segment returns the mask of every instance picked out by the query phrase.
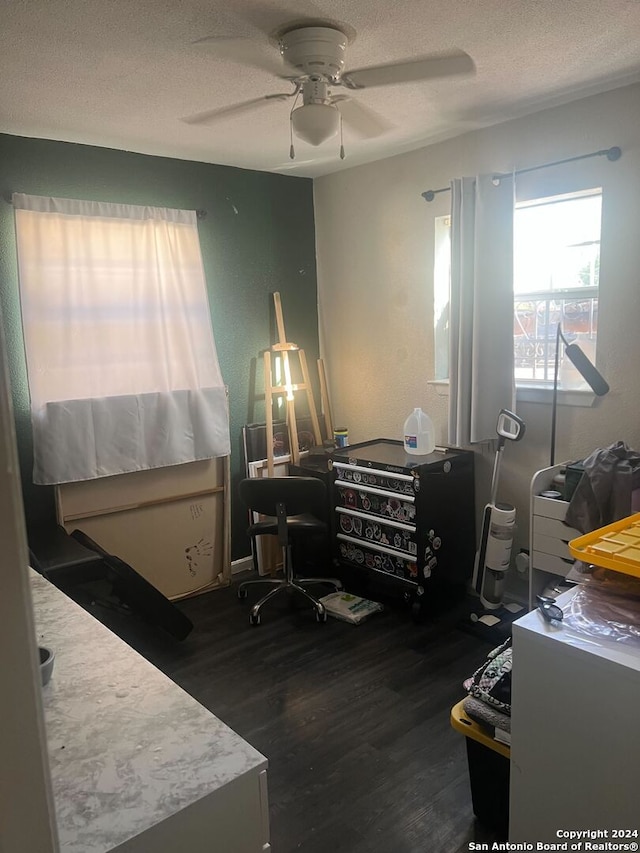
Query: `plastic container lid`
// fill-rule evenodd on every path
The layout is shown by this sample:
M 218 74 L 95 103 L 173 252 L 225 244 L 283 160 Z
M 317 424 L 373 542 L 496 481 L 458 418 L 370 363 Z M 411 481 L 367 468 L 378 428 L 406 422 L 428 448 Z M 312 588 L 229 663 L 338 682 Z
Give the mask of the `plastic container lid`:
M 570 552 L 574 558 L 590 564 L 635 576 L 640 578 L 640 512 L 572 540 L 568 543 Z

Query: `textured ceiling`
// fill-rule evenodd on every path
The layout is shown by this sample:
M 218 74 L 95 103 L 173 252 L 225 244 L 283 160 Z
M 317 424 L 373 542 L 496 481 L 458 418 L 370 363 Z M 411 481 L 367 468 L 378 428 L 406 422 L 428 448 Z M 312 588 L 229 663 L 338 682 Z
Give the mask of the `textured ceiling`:
M 640 2 L 636 0 L 407 0 L 391 5 L 387 0 L 276 2 L 265 0 L 0 0 L 0 132 L 91 144 L 167 156 L 312 177 L 396 154 L 549 106 L 640 80 Z M 257 111 L 220 119 L 210 126 L 188 125 L 181 117 L 287 89 L 287 84 L 265 71 L 218 57 L 216 45 L 195 45 L 194 41 L 209 36 L 247 39 L 246 46 L 262 45 L 275 51 L 268 37 L 287 22 L 319 18 L 346 23 L 357 33 L 347 51 L 347 69 L 458 50 L 466 51 L 477 65 L 475 76 L 389 86 L 351 93 L 390 122 L 390 130 L 375 139 L 362 140 L 345 129 L 346 160 L 340 161 L 336 138 L 316 148 L 297 141 L 295 162 L 289 159 L 289 102 L 271 101 Z

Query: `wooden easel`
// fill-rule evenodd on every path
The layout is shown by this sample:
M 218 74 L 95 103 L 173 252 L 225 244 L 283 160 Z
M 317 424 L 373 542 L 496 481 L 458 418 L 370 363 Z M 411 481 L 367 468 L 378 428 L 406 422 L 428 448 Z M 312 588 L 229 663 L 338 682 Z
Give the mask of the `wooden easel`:
M 296 344 L 287 341 L 285 331 L 279 291 L 273 294 L 278 338 L 278 342 L 264 353 L 264 369 L 266 424 L 267 468 L 268 476 L 274 476 L 273 430 L 273 397 L 285 396 L 286 402 L 286 419 L 289 437 L 291 463 L 298 464 L 300 460 L 299 442 L 295 409 L 295 392 L 305 391 L 311 420 L 315 443 L 320 446 L 322 439 L 305 354 Z M 272 352 L 280 355 L 282 362 L 282 372 L 278 382 L 274 384 L 272 365 Z M 298 355 L 302 382 L 292 382 L 290 356 Z

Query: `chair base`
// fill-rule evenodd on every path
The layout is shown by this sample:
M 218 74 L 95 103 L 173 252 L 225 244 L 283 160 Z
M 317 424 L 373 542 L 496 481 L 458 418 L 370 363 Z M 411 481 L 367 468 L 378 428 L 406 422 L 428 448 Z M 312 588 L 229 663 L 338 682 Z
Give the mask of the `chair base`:
M 342 583 L 336 578 L 293 578 L 287 576 L 283 579 L 268 578 L 245 581 L 238 586 L 237 592 L 238 598 L 243 599 L 247 597 L 247 587 L 259 584 L 266 584 L 274 587 L 269 591 L 250 609 L 250 622 L 254 625 L 260 624 L 261 618 L 260 612 L 263 606 L 278 595 L 281 591 L 295 592 L 303 596 L 313 605 L 317 621 L 325 622 L 327 618 L 326 610 L 323 604 L 308 591 L 304 586 L 322 583 L 332 585 L 336 591 L 342 590 Z

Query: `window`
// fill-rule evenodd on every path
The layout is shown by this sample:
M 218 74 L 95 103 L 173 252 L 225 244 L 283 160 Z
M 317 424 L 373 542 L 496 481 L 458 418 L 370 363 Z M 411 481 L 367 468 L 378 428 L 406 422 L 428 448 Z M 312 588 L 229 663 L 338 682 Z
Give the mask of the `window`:
M 517 385 L 542 386 L 553 383 L 557 323 L 561 322 L 564 335 L 571 341 L 576 341 L 594 363 L 598 321 L 598 301 L 602 191 L 598 188 L 575 194 L 551 197 L 517 204 L 514 213 L 514 372 Z M 447 380 L 449 367 L 449 307 L 451 240 L 450 216 L 435 218 L 434 312 L 435 380 Z M 563 385 L 577 388 L 582 384 L 579 374 L 572 375 L 572 366 L 563 364 Z
M 224 455 L 230 451 L 226 396 L 214 343 L 195 212 L 14 194 L 21 302 L 34 440 L 34 482 L 47 484 L 82 480 Z
M 435 380 L 447 380 L 449 373 L 449 324 L 451 256 L 451 216 L 442 216 L 435 219 L 434 295 L 434 333 L 435 355 Z
M 516 383 L 541 385 L 553 383 L 557 324 L 561 323 L 565 338 L 578 342 L 591 360 L 595 362 L 595 347 L 597 338 L 601 211 L 602 194 L 600 188 L 577 194 L 552 197 L 517 204 L 514 217 L 514 370 Z M 564 385 L 576 386 L 580 384 L 580 377 L 567 375 L 570 365 L 563 365 Z

